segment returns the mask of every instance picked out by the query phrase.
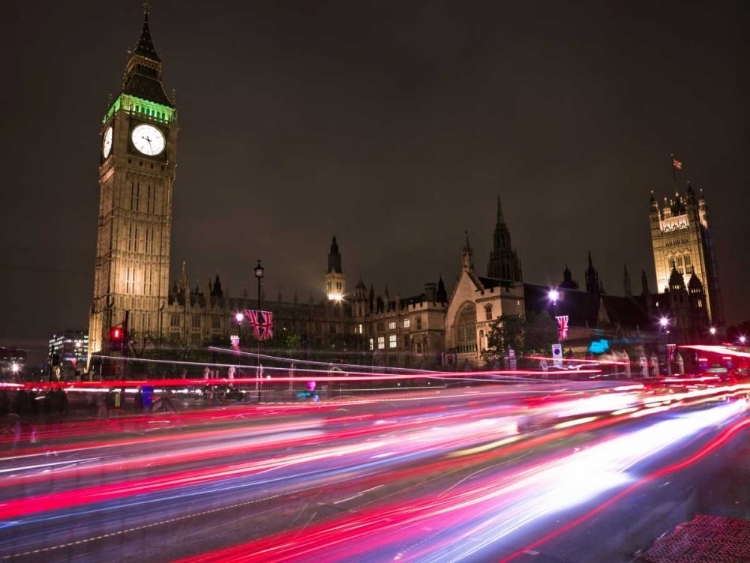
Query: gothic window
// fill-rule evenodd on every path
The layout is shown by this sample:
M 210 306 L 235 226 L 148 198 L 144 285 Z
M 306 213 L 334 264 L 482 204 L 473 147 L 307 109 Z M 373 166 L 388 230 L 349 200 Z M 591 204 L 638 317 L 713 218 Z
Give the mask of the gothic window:
M 467 352 L 476 350 L 476 305 L 473 303 L 466 303 L 459 312 L 456 318 L 456 343 L 458 350 Z
M 219 330 L 221 327 L 221 318 L 217 316 L 213 316 L 212 319 L 212 329 L 215 330 Z
M 397 335 L 395 334 L 390 334 L 389 337 L 389 348 L 397 348 Z
M 405 328 L 409 328 L 410 326 L 410 319 L 406 318 L 408 319 L 404 319 L 403 327 Z
M 485 331 L 481 330 L 479 332 L 479 344 L 480 350 L 484 350 L 485 349 L 484 332 Z
M 333 323 L 331 323 L 329 327 L 329 330 L 330 334 L 336 334 L 336 325 Z
M 489 305 L 489 304 L 485 306 L 485 310 L 486 320 L 492 320 L 493 317 L 492 312 L 492 305 Z
M 377 324 L 377 330 L 378 332 L 382 332 L 384 329 L 384 323 L 381 321 L 380 320 Z
M 422 330 L 422 318 L 421 316 L 417 316 L 416 319 L 416 330 Z
M 410 344 L 410 337 L 407 333 L 404 337 L 403 342 L 404 340 L 404 348 L 407 349 L 409 348 Z
M 374 350 L 374 340 L 375 339 L 371 338 L 369 340 L 369 349 L 370 351 Z
M 131 182 L 131 194 L 130 209 L 134 211 L 138 211 L 140 194 L 140 182 Z
M 201 325 L 201 316 L 198 314 L 194 314 L 192 317 L 192 327 L 194 331 L 200 329 Z
M 383 336 L 379 336 L 378 339 L 378 349 L 384 349 L 385 347 L 385 337 Z
M 126 269 L 126 289 L 125 293 L 133 293 L 135 289 L 135 271 L 134 267 L 128 266 Z
M 173 327 L 179 327 L 181 323 L 180 320 L 180 315 L 178 314 L 172 314 L 170 318 L 170 326 Z
M 394 321 L 390 321 L 388 324 L 388 329 L 391 330 L 395 330 L 396 328 L 396 322 Z
M 416 346 L 417 353 L 420 354 L 422 353 L 422 344 L 418 342 Z
M 315 323 L 315 332 L 317 333 L 321 333 L 322 331 L 321 323 Z

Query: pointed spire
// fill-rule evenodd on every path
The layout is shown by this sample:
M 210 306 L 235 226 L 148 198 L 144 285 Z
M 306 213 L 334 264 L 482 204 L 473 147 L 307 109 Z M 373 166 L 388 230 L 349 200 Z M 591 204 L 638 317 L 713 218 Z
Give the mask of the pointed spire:
M 186 261 L 183 261 L 182 266 L 182 270 L 180 280 L 180 290 L 186 292 L 188 289 L 189 283 L 186 272 Z
M 497 203 L 497 226 L 505 224 L 502 208 L 500 196 L 498 194 Z
M 445 303 L 448 301 L 447 294 L 442 276 L 440 273 L 437 289 L 436 300 L 441 303 Z
M 641 280 L 642 288 L 642 295 L 649 295 L 650 291 L 648 283 L 648 279 L 645 270 L 642 270 Z
M 148 1 L 143 4 L 144 10 L 144 22 L 140 36 L 133 54 L 141 56 L 157 62 L 161 62 L 161 60 L 156 52 L 150 33 L 148 17 L 151 7 L 150 3 Z
M 623 284 L 624 282 L 624 292 L 626 297 L 631 297 L 632 295 L 631 280 L 626 265 L 624 265 Z
M 336 236 L 333 237 L 328 257 L 328 264 L 327 273 L 343 273 L 342 268 L 342 259 L 337 242 Z
M 298 302 L 298 297 L 297 288 L 295 286 L 294 292 L 293 301 L 296 305 Z
M 588 252 L 588 267 L 591 269 L 593 269 L 593 264 L 590 249 Z
M 462 269 L 472 272 L 474 271 L 473 260 L 473 251 L 469 239 L 468 231 L 465 231 L 465 243 L 464 247 L 462 251 Z

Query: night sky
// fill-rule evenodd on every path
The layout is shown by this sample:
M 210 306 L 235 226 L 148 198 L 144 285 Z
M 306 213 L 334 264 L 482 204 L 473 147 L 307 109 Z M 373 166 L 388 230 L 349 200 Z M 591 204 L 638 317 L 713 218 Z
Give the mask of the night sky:
M 155 46 L 162 59 L 167 93 L 176 90 L 180 125 L 171 253 L 171 278 L 175 280 L 185 259 L 192 287 L 218 272 L 232 295 L 255 291 L 252 268 L 259 257 L 266 268 L 266 297 L 290 300 L 296 287 L 301 301 L 323 298 L 323 278 L 331 236 L 337 235 L 350 290 L 360 277 L 378 293 L 416 295 L 442 274 L 450 292 L 458 275 L 465 230 L 469 230 L 477 272 L 486 274 L 498 194 L 528 283 L 557 284 L 567 263 L 581 286 L 589 249 L 608 293 L 623 294 L 622 265 L 627 265 L 637 293 L 643 268 L 656 289 L 648 220 L 649 191 L 660 197 L 674 194 L 670 152 L 685 164 L 677 180 L 703 189 L 709 204 L 727 322 L 734 323 L 750 318 L 745 290 L 750 284 L 747 173 L 748 47 L 741 34 L 750 13 L 748 2 L 603 1 L 360 1 L 321 2 L 154 0 L 149 22 Z M 0 4 L 0 280 L 0 343 L 42 350 L 53 331 L 85 327 L 93 290 L 101 122 L 109 96 L 118 94 L 129 48 L 136 46 L 143 19 L 140 1 L 3 0 Z

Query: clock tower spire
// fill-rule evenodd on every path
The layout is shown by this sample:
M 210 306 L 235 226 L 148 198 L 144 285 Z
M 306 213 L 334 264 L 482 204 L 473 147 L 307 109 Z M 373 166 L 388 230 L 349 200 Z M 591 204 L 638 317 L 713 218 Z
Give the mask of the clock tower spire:
M 163 82 L 162 62 L 154 46 L 149 26 L 150 3 L 145 2 L 142 29 L 134 50 L 130 51 L 120 93 L 110 104 L 102 121 L 99 175 L 100 204 L 99 209 L 93 298 L 89 320 L 89 351 L 95 354 L 108 354 L 108 328 L 122 323 L 128 311 L 130 338 L 160 338 L 165 324 L 161 318 L 168 296 L 168 289 L 173 188 L 176 172 L 177 113 L 174 101 L 166 95 Z

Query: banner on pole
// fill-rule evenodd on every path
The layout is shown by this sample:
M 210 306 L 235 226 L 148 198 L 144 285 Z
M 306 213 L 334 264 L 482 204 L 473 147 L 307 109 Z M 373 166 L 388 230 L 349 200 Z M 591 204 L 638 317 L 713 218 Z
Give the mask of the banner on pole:
M 267 340 L 273 338 L 273 312 L 269 311 L 255 310 L 247 310 L 243 313 L 248 319 L 249 323 L 252 328 L 254 337 L 259 340 Z
M 675 344 L 667 344 L 667 348 L 668 356 L 669 361 L 674 361 L 676 348 L 678 346 Z
M 566 315 L 564 316 L 557 316 L 556 319 L 558 327 L 558 332 L 560 342 L 567 338 L 568 330 L 568 321 L 569 317 Z

